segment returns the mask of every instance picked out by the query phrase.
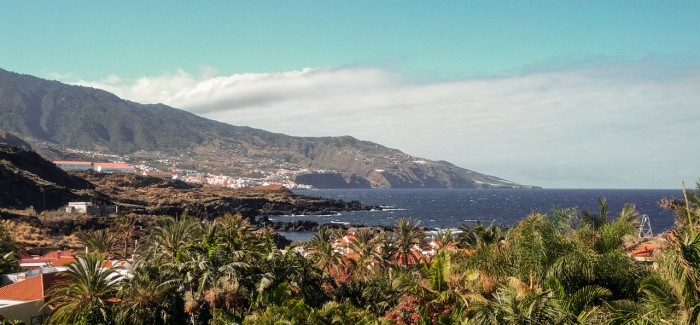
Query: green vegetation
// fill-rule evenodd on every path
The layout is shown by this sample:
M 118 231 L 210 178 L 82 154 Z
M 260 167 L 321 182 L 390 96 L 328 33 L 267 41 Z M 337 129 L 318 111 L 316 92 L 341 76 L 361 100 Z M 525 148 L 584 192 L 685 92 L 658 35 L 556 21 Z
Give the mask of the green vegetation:
M 434 238 L 436 253 L 429 258 L 415 252 L 415 248 L 429 249 L 425 244 L 425 234 L 415 220 L 399 220 L 393 231 L 359 230 L 353 236 L 322 229 L 301 251 L 296 245 L 280 251 L 275 245 L 271 233 L 253 228 L 245 217 L 226 215 L 206 224 L 186 216 L 175 219 L 164 217 L 138 245 L 132 275 L 120 279 L 107 277 L 108 272 L 96 269 L 104 255 L 90 253 L 71 267 L 67 282 L 52 289 L 50 303 L 56 307 L 51 323 L 132 324 L 526 324 L 691 324 L 699 322 L 700 311 L 700 197 L 688 191 L 685 200 L 667 200 L 663 203 L 677 214 L 677 225 L 665 234 L 651 264 L 637 261 L 628 253 L 629 245 L 638 244 L 635 228 L 637 213 L 630 204 L 616 215 L 609 214 L 605 200 L 601 198 L 599 214 L 581 214 L 572 209 L 558 209 L 545 214 L 531 214 L 509 229 L 478 223 L 471 227 L 463 226 L 461 234 L 441 233 Z M 110 253 L 111 236 L 103 232 L 81 234 L 81 240 L 96 251 Z
M 17 272 L 19 269 L 19 263 L 17 257 L 18 250 L 15 244 L 10 236 L 4 226 L 0 225 L 0 274 L 3 274 Z

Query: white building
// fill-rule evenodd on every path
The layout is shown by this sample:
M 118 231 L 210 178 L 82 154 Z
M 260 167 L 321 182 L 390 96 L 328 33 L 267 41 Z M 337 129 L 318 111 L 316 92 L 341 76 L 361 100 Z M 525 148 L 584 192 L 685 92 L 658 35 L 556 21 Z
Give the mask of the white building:
M 93 168 L 93 163 L 91 162 L 73 161 L 54 161 L 52 162 L 60 168 L 67 171 L 83 171 L 92 170 Z
M 69 213 L 76 212 L 80 213 L 95 214 L 99 214 L 100 210 L 99 206 L 94 205 L 92 202 L 69 202 L 67 207 L 66 208 L 66 212 Z
M 101 173 L 135 173 L 136 171 L 135 167 L 131 165 L 124 163 L 105 163 L 102 162 L 98 163 L 94 163 L 94 171 Z

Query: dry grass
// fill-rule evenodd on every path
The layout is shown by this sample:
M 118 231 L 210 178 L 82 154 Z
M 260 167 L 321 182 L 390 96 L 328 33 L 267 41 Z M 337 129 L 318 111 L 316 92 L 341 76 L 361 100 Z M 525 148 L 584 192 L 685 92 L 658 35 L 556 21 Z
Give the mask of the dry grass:
M 28 223 L 14 220 L 0 220 L 0 224 L 8 231 L 8 233 L 20 249 L 27 249 L 37 247 L 58 247 L 79 248 L 80 246 L 75 235 L 64 236 L 60 235 L 52 235 L 44 229 L 35 227 Z

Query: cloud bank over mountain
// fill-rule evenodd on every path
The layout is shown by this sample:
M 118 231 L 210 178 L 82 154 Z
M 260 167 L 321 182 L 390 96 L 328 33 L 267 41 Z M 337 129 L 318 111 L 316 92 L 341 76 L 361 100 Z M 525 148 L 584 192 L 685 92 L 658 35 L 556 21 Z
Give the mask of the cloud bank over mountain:
M 195 74 L 182 70 L 128 80 L 115 76 L 93 81 L 67 79 L 62 81 L 104 89 L 125 98 L 142 103 L 163 103 L 213 119 L 236 125 L 244 125 L 297 136 L 325 136 L 350 135 L 399 149 L 407 153 L 432 159 L 444 159 L 466 168 L 496 175 L 519 182 L 550 187 L 571 187 L 678 188 L 681 181 L 694 182 L 700 175 L 696 164 L 700 159 L 700 152 L 678 140 L 691 136 L 700 124 L 700 67 L 681 67 L 657 64 L 652 60 L 630 63 L 604 63 L 575 68 L 532 71 L 514 75 L 455 79 L 435 79 L 427 75 L 402 73 L 371 66 L 352 66 L 336 68 L 313 68 L 275 73 L 251 73 L 220 76 L 213 68 L 205 67 Z

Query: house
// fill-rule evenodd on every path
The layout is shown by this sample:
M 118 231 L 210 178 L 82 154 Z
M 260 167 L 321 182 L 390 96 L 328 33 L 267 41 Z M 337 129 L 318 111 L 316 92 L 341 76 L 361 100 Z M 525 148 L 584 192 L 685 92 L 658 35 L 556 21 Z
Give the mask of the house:
M 54 164 L 58 167 L 66 171 L 84 171 L 93 170 L 93 163 L 91 162 L 75 161 L 53 161 Z
M 655 242 L 646 242 L 636 245 L 631 245 L 628 249 L 629 254 L 638 262 L 652 262 L 654 254 L 659 248 L 659 243 Z
M 0 288 L 0 318 L 11 320 L 20 320 L 27 324 L 42 324 L 52 311 L 50 307 L 46 304 L 47 292 L 52 286 L 65 281 L 61 276 L 61 272 L 53 272 L 51 273 L 41 273 L 23 280 Z
M 136 171 L 135 167 L 131 165 L 124 163 L 112 163 L 101 162 L 97 163 L 94 163 L 94 171 L 101 173 L 135 173 Z
M 66 266 L 62 265 L 60 266 L 54 266 L 41 268 L 28 271 L 13 273 L 4 274 L 0 276 L 1 280 L 0 287 L 19 282 L 43 273 L 50 273 L 67 271 L 68 269 Z M 75 261 L 75 259 L 72 260 Z
M 337 253 L 346 254 L 348 254 L 352 252 L 351 246 L 351 242 L 357 241 L 356 235 L 352 234 L 347 234 L 342 237 L 337 239 L 336 239 L 333 245 L 334 249 Z
M 66 213 L 82 213 L 87 214 L 93 216 L 101 216 L 106 215 L 113 214 L 118 212 L 118 207 L 115 205 L 97 205 L 90 202 L 69 202 L 65 209 Z
M 95 205 L 91 202 L 69 202 L 66 208 L 66 213 L 71 213 L 75 212 L 89 214 L 91 215 L 96 214 L 100 214 L 100 206 Z
M 135 167 L 131 165 L 124 163 L 100 162 L 67 161 L 53 161 L 54 164 L 60 168 L 67 171 L 87 171 L 91 170 L 102 173 L 135 173 L 136 171 Z
M 34 255 L 29 255 L 20 253 L 20 267 L 30 269 L 37 269 L 50 266 L 56 261 L 62 258 L 69 257 L 75 258 L 75 253 L 72 251 L 63 251 L 59 250 L 57 251 L 52 251 L 40 256 Z

